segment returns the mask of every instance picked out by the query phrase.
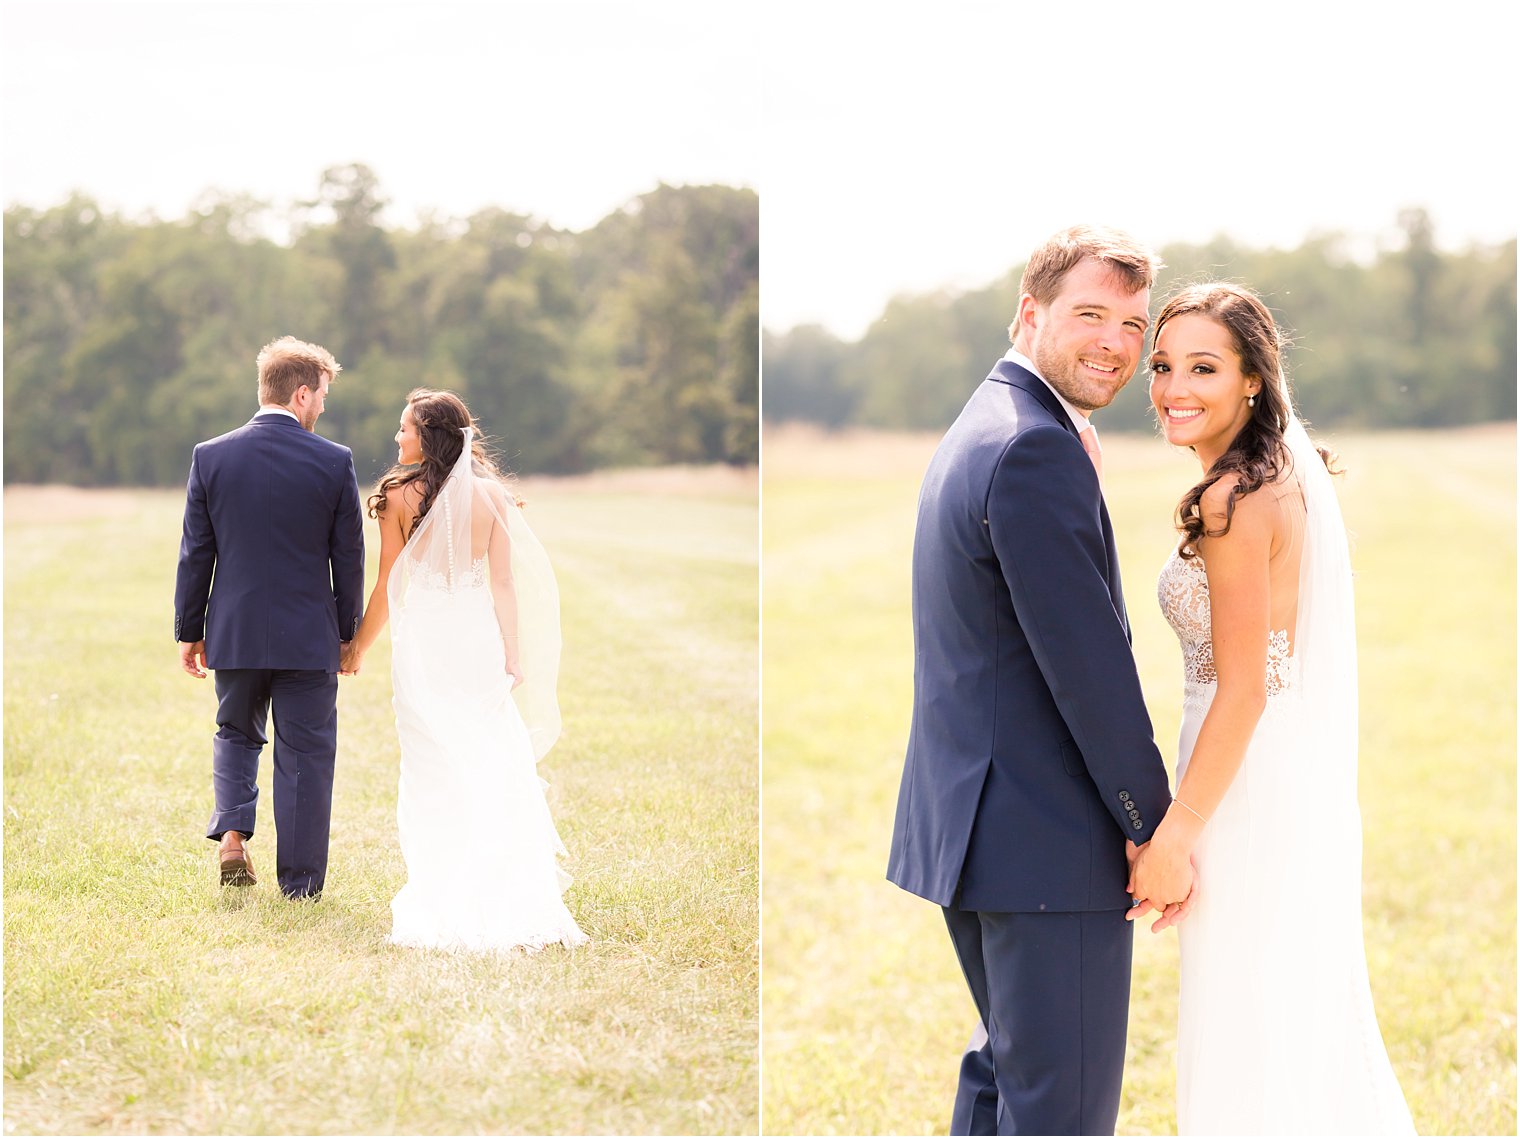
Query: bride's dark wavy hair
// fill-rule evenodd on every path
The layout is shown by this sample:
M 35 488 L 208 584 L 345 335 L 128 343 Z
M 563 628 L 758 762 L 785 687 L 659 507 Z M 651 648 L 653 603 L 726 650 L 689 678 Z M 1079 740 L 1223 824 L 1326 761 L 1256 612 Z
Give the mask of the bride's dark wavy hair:
M 1153 347 L 1167 321 L 1189 313 L 1205 316 L 1224 327 L 1230 334 L 1243 374 L 1261 380 L 1261 388 L 1248 418 L 1226 450 L 1207 471 L 1203 479 L 1182 497 L 1177 510 L 1177 526 L 1182 535 L 1179 552 L 1184 558 L 1196 556 L 1195 543 L 1205 537 L 1220 537 L 1229 532 L 1236 502 L 1278 478 L 1292 460 L 1284 437 L 1291 417 L 1287 379 L 1281 362 L 1289 341 L 1280 330 L 1267 306 L 1254 291 L 1228 281 L 1188 284 L 1166 301 L 1155 323 Z M 1226 504 L 1226 519 L 1220 530 L 1208 531 L 1201 513 L 1201 499 L 1206 490 L 1224 476 L 1231 473 L 1241 476 Z M 1319 446 L 1320 456 L 1332 473 L 1339 473 L 1334 453 Z
M 407 397 L 421 445 L 422 461 L 412 466 L 397 464 L 385 473 L 367 502 L 369 517 L 376 518 L 385 511 L 387 492 L 416 482 L 420 495 L 418 510 L 407 537 L 425 517 L 448 475 L 458 461 L 463 448 L 465 426 L 475 428 L 471 446 L 473 470 L 476 474 L 494 478 L 512 491 L 511 481 L 497 466 L 486 449 L 484 438 L 469 410 L 461 399 L 453 392 L 419 388 L 413 390 Z

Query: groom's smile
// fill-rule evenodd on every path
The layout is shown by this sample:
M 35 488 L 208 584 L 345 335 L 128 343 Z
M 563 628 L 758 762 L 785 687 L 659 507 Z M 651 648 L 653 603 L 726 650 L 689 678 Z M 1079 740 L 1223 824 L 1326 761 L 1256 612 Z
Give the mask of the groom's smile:
M 1107 365 L 1101 364 L 1087 358 L 1081 358 L 1079 362 L 1088 368 L 1103 375 L 1116 375 L 1120 370 L 1120 365 L 1116 364 Z
M 1029 342 L 1028 354 L 1046 381 L 1074 406 L 1090 411 L 1107 406 L 1135 373 L 1148 323 L 1149 289 L 1132 290 L 1103 263 L 1087 258 L 1068 272 L 1050 305 L 1041 305 L 1028 295 L 1021 300 L 1021 333 Z

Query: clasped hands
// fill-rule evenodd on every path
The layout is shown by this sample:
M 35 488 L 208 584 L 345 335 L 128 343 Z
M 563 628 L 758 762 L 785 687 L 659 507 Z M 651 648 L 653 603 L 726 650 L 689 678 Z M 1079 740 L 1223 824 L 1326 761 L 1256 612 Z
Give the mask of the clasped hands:
M 1151 841 L 1138 847 L 1131 841 L 1126 841 L 1126 853 L 1129 864 L 1128 892 L 1139 902 L 1126 913 L 1127 920 L 1133 920 L 1152 910 L 1159 911 L 1160 915 L 1152 924 L 1151 931 L 1157 933 L 1186 919 L 1197 899 L 1197 882 L 1196 865 L 1190 851 L 1172 842 L 1159 829 Z
M 354 676 L 359 673 L 364 654 L 358 650 L 354 642 L 342 642 L 340 656 L 339 676 Z M 515 688 L 523 683 L 522 667 L 514 660 L 507 660 L 506 671 L 511 679 L 511 687 Z

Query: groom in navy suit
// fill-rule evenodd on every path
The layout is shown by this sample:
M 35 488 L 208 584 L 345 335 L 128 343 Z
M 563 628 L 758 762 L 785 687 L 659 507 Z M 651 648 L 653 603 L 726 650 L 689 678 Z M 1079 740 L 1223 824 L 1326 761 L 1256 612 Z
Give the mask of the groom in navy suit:
M 941 906 L 981 1020 L 962 1063 L 952 1134 L 1112 1134 L 1117 1117 L 1126 1038 L 1132 941 L 1126 840 L 1143 847 L 1170 806 L 1169 781 L 1153 738 L 1134 662 L 1113 536 L 1101 488 L 1101 452 L 1087 414 L 1108 404 L 1134 373 L 1141 356 L 1157 259 L 1124 234 L 1091 226 L 1057 233 L 1029 258 L 1010 350 L 972 396 L 941 442 L 922 484 L 913 558 L 914 708 L 888 869 L 892 882 Z
M 268 344 L 257 357 L 260 410 L 247 425 L 196 446 L 190 470 L 175 593 L 175 631 L 183 670 L 201 679 L 212 669 L 219 703 L 212 764 L 215 805 L 206 836 L 218 842 L 222 884 L 251 886 L 257 879 L 244 842 L 254 834 L 259 760 L 269 713 L 273 711 L 274 816 L 277 834 L 276 878 L 288 898 L 316 897 L 325 882 L 337 726 L 336 699 L 341 648 L 353 637 L 361 616 L 364 552 L 358 488 L 351 451 L 313 433 L 329 388 L 341 367 L 324 348 L 286 337 Z

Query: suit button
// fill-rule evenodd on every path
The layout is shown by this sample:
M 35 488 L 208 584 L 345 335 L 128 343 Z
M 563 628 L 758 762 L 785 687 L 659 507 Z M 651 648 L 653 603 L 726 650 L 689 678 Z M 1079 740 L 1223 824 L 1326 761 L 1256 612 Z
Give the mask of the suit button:
M 1143 825 L 1137 818 L 1133 823 L 1133 828 L 1138 830 L 1143 829 Z
M 1128 813 L 1132 819 L 1139 819 L 1140 816 L 1138 810 L 1131 808 Z
M 1119 799 L 1123 802 L 1129 802 L 1130 797 L 1127 791 L 1121 790 L 1119 793 Z

